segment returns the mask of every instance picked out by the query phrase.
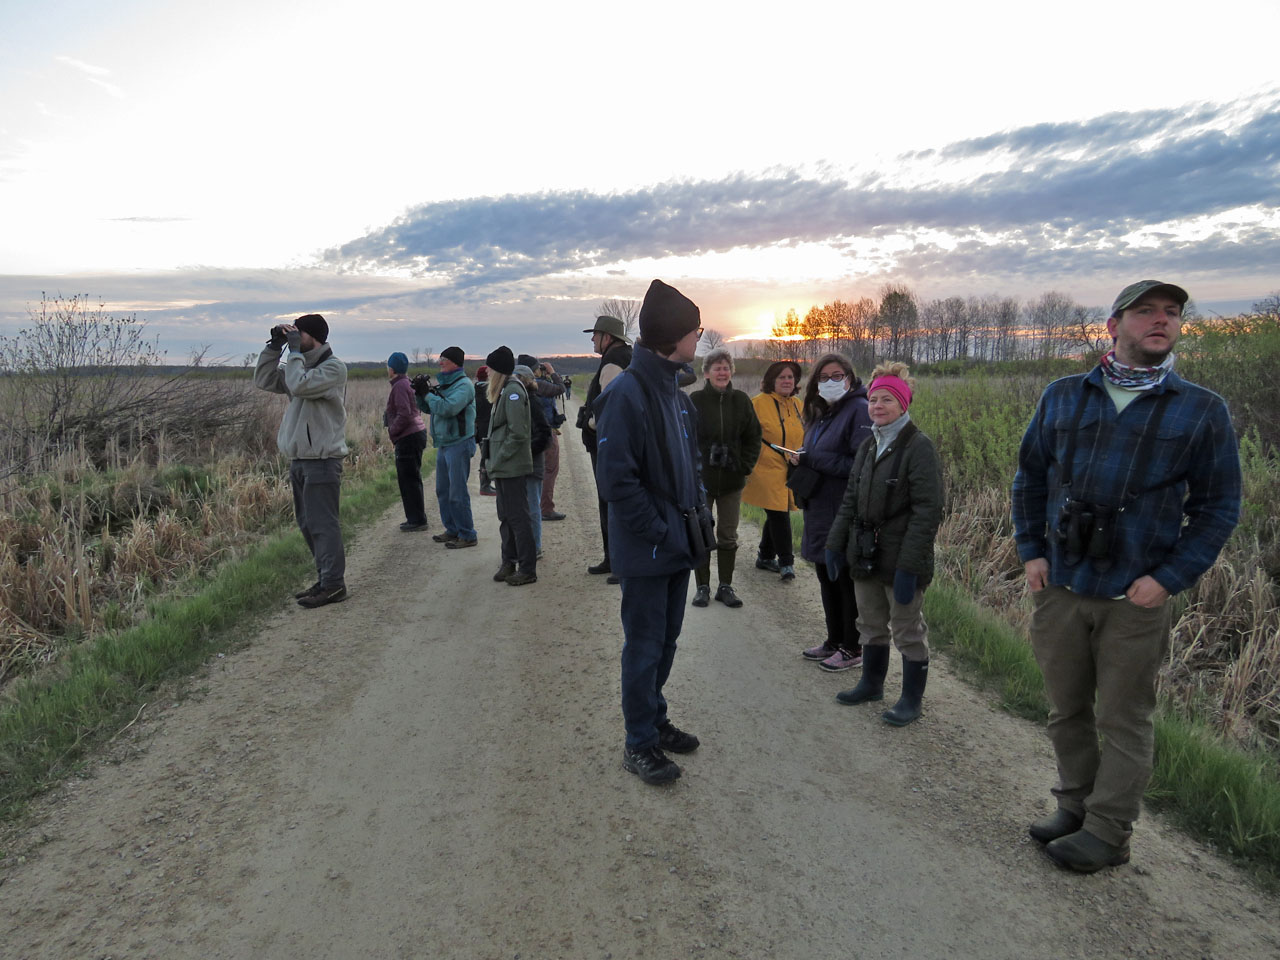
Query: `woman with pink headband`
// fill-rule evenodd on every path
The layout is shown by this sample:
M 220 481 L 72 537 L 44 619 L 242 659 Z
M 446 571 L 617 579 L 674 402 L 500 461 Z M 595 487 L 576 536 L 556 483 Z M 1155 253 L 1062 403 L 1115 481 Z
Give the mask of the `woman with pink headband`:
M 900 727 L 918 719 L 927 679 L 929 656 L 927 629 L 921 610 L 924 592 L 934 573 L 934 543 L 942 515 L 943 485 L 939 460 L 932 441 L 915 426 L 907 412 L 915 386 L 905 363 L 895 362 L 876 366 L 866 395 L 873 434 L 859 447 L 845 494 L 826 541 L 825 559 L 830 579 L 852 575 L 858 614 L 857 624 L 863 646 L 862 676 L 855 688 L 836 694 L 839 703 L 854 704 L 882 700 L 892 641 L 903 658 L 903 689 L 898 704 L 881 714 L 886 723 Z

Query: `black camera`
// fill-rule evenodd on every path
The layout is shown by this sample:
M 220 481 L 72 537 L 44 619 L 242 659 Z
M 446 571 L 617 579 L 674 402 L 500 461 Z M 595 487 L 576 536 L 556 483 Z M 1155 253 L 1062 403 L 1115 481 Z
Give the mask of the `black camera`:
M 709 445 L 707 460 L 709 466 L 724 469 L 732 469 L 734 459 L 729 447 L 727 444 L 713 443 Z
M 581 430 L 589 429 L 589 422 L 591 415 L 591 411 L 588 405 L 584 404 L 579 407 L 576 422 L 576 427 Z
M 282 324 L 278 324 L 270 328 L 270 338 L 269 342 L 272 347 L 282 347 L 287 341 L 287 336 Z
M 416 376 L 411 380 L 411 386 L 415 394 L 419 397 L 423 397 L 432 390 L 432 382 L 429 374 L 424 373 Z
M 1064 562 L 1072 567 L 1088 556 L 1097 571 L 1104 572 L 1112 566 L 1117 511 L 1109 506 L 1077 500 L 1068 500 L 1061 509 L 1058 520 L 1056 533 L 1057 539 L 1064 549 Z
M 854 531 L 855 561 L 853 565 L 858 572 L 869 574 L 875 572 L 878 566 L 879 554 L 879 530 L 875 525 L 859 521 Z

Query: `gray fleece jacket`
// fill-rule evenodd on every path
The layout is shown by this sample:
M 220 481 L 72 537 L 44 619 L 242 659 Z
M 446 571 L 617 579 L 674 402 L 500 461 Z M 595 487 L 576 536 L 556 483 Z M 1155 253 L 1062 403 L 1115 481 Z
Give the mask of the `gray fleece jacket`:
M 345 457 L 348 451 L 345 441 L 345 391 L 347 372 L 345 364 L 337 358 L 326 343 L 304 353 L 289 350 L 284 369 L 278 367 L 282 350 L 268 344 L 259 355 L 254 375 L 255 385 L 264 390 L 289 396 L 290 400 L 276 437 L 279 450 L 291 459 L 324 459 Z

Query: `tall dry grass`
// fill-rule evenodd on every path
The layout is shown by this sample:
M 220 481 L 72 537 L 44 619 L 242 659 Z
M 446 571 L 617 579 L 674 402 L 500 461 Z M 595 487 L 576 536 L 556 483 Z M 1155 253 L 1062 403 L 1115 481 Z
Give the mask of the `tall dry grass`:
M 132 447 L 113 436 L 98 450 L 81 445 L 41 457 L 38 470 L 12 475 L 0 489 L 0 682 L 54 659 L 62 647 L 129 624 L 145 614 L 148 599 L 192 581 L 293 519 L 286 464 L 273 443 L 287 399 L 253 390 L 245 383 L 227 382 L 226 390 L 251 391 L 253 429 L 222 432 L 214 441 L 170 443 L 164 434 Z M 387 390 L 385 382 L 352 381 L 347 394 L 349 456 L 345 475 L 355 481 L 386 467 L 393 450 L 381 422 Z

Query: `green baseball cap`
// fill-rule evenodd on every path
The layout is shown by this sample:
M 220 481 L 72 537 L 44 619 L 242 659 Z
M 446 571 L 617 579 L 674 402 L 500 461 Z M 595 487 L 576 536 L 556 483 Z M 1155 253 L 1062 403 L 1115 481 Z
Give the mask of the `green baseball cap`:
M 1157 290 L 1170 296 L 1181 306 L 1185 306 L 1189 298 L 1188 293 L 1182 288 L 1176 285 L 1156 280 L 1143 280 L 1126 286 L 1117 297 L 1113 304 L 1110 316 L 1117 317 L 1124 310 L 1130 307 L 1142 297 L 1147 294 Z
M 629 344 L 630 340 L 625 334 L 625 323 L 621 319 L 609 316 L 598 316 L 593 328 L 584 329 L 583 332 L 592 333 L 601 332 L 606 333 L 623 342 Z

